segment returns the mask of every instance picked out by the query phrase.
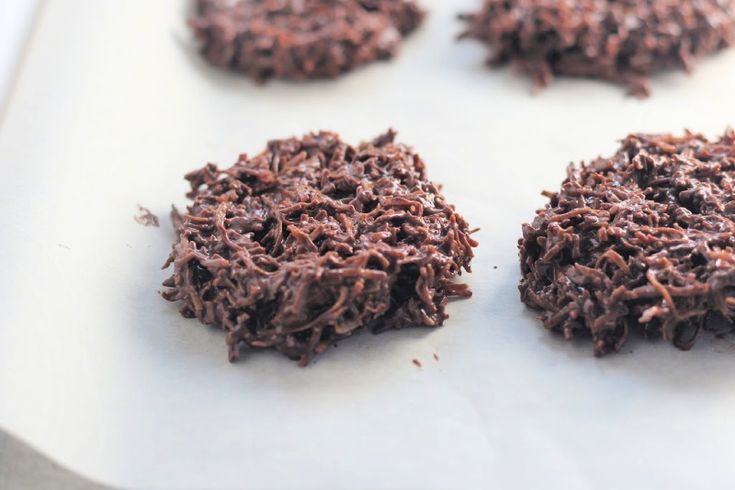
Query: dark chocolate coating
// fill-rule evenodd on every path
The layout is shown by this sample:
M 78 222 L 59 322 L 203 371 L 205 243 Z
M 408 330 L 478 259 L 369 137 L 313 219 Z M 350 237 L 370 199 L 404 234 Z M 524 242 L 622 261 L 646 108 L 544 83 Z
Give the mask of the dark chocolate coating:
M 231 360 L 239 357 L 241 346 L 276 349 L 304 365 L 330 345 L 364 327 L 374 332 L 409 326 L 440 326 L 447 317 L 445 309 L 449 296 L 470 296 L 469 287 L 454 282 L 455 276 L 469 269 L 475 243 L 463 218 L 446 202 L 438 187 L 426 179 L 424 161 L 407 146 L 395 143 L 393 131 L 356 147 L 343 143 L 335 133 L 321 132 L 303 137 L 269 142 L 267 149 L 252 159 L 243 154 L 235 165 L 222 171 L 212 164 L 187 175 L 193 189 L 189 195 L 193 202 L 186 213 L 176 218 L 178 236 L 167 265 L 174 264 L 174 274 L 166 283 L 165 299 L 182 302 L 182 314 L 225 329 Z
M 600 158 L 580 167 L 571 166 L 559 193 L 545 193 L 551 201 L 539 211 L 533 223 L 523 225 L 523 237 L 519 242 L 522 279 L 519 286 L 523 303 L 542 311 L 543 324 L 547 329 L 563 332 L 568 340 L 580 333 L 591 333 L 597 355 L 619 350 L 633 332 L 670 340 L 678 347 L 685 350 L 691 347 L 702 329 L 723 333 L 733 329 L 735 306 L 735 133 L 730 130 L 719 140 L 709 141 L 701 135 L 688 133 L 680 137 L 669 135 L 629 135 L 612 158 Z
M 532 77 L 537 89 L 548 85 L 556 75 L 599 78 L 627 85 L 632 95 L 645 96 L 649 94 L 648 76 L 665 69 L 680 68 L 689 71 L 696 60 L 735 43 L 735 0 L 485 0 L 479 13 L 461 16 L 468 24 L 461 37 L 478 39 L 492 51 L 487 63 L 492 66 L 510 62 Z
M 413 0 L 197 0 L 197 14 L 190 23 L 202 45 L 202 53 L 213 64 L 243 72 L 260 82 L 273 78 L 296 80 L 319 78 L 333 78 L 358 66 L 376 60 L 389 58 L 396 54 L 402 38 L 419 26 L 424 15 Z

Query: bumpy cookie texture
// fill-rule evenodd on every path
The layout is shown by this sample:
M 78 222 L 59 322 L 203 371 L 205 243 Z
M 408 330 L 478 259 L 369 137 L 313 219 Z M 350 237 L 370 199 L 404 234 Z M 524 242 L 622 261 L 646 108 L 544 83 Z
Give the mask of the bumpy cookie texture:
M 532 77 L 537 89 L 548 85 L 555 75 L 599 78 L 627 85 L 632 95 L 645 96 L 649 94 L 649 76 L 661 70 L 680 68 L 690 71 L 695 60 L 735 43 L 735 0 L 483 0 L 482 10 L 475 14 L 461 16 L 467 23 L 466 31 L 460 36 L 479 40 L 487 45 L 492 53 L 487 63 L 492 66 L 510 62 Z
M 299 80 L 318 78 L 333 78 L 358 66 L 375 60 L 388 59 L 397 53 L 402 38 L 418 27 L 425 15 L 413 0 L 197 0 L 197 15 L 189 22 L 201 43 L 204 56 L 213 64 L 243 72 L 260 82 L 273 78 Z
M 183 302 L 182 314 L 226 329 L 231 361 L 239 357 L 241 346 L 276 349 L 306 366 L 315 354 L 323 352 L 328 346 L 362 328 L 377 332 L 409 326 L 440 326 L 447 317 L 445 307 L 450 296 L 470 297 L 470 288 L 453 280 L 464 269 L 468 271 L 476 244 L 464 219 L 446 202 L 438 187 L 426 179 L 424 162 L 410 147 L 395 143 L 393 131 L 355 147 L 342 142 L 336 134 L 323 132 L 296 139 L 271 141 L 265 151 L 251 159 L 243 154 L 235 165 L 222 171 L 212 164 L 187 175 L 193 189 L 189 195 L 193 202 L 177 221 L 178 236 L 166 266 L 174 264 L 174 274 L 166 283 L 165 299 Z
M 670 340 L 680 349 L 688 350 L 703 329 L 723 334 L 732 330 L 735 306 L 735 132 L 728 131 L 719 141 L 709 141 L 700 135 L 688 133 L 681 137 L 666 135 L 628 135 L 616 156 L 569 169 L 567 178 L 558 193 L 545 193 L 551 200 L 530 225 L 523 225 L 523 237 L 519 242 L 522 277 L 520 285 L 521 298 L 527 305 L 541 310 L 544 327 L 561 332 L 569 339 L 580 333 L 591 333 L 597 355 L 619 350 L 633 331 Z

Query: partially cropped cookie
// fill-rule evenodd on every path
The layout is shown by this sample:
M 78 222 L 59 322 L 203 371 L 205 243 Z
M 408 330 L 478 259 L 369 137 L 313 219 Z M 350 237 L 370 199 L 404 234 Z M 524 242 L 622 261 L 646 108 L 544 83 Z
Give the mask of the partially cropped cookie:
M 469 287 L 454 281 L 464 268 L 468 272 L 475 245 L 466 222 L 443 197 L 438 186 L 426 179 L 424 160 L 409 147 L 395 142 L 393 131 L 355 147 L 346 143 L 333 133 L 321 132 L 299 138 L 271 141 L 263 152 L 251 158 L 243 154 L 231 168 L 219 169 L 212 164 L 189 174 L 192 204 L 177 221 L 177 236 L 167 266 L 173 264 L 175 273 L 166 283 L 165 299 L 182 302 L 182 314 L 225 329 L 231 360 L 238 359 L 242 347 L 275 349 L 304 365 L 330 345 L 362 328 L 375 332 L 411 326 L 440 326 L 447 317 L 445 307 L 450 296 L 470 297 Z
M 561 332 L 569 339 L 579 334 L 591 334 L 596 355 L 620 350 L 630 335 L 639 334 L 671 340 L 680 349 L 690 349 L 702 330 L 724 333 L 732 330 L 735 310 L 735 132 L 729 130 L 721 139 L 710 141 L 700 135 L 688 133 L 682 136 L 631 135 L 626 138 L 617 154 L 577 167 L 570 167 L 559 192 L 545 193 L 551 201 L 537 215 L 532 224 L 523 225 L 523 237 L 519 242 L 522 278 L 520 285 L 521 298 L 528 305 L 541 311 L 544 327 Z
M 478 39 L 490 48 L 489 65 L 497 65 L 509 62 L 532 77 L 537 88 L 547 86 L 555 75 L 598 78 L 627 85 L 632 95 L 645 96 L 649 94 L 649 76 L 664 69 L 683 69 L 690 72 L 695 61 L 735 43 L 735 0 L 485 0 L 478 13 L 462 16 L 468 25 L 462 37 Z
M 391 58 L 398 51 L 402 38 L 417 28 L 425 15 L 413 0 L 197 0 L 197 14 L 190 22 L 201 45 L 202 53 L 213 64 L 245 73 L 260 82 L 273 78 L 296 80 L 320 78 L 333 78 L 356 67 L 373 61 Z

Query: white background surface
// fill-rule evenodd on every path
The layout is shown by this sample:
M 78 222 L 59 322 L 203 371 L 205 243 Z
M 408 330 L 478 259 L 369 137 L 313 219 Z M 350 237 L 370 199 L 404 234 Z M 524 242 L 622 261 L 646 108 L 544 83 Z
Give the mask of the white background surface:
M 29 33 L 39 1 L 35 0 L 0 0 L 0 115 L 12 83 L 16 75 L 17 67 L 25 46 L 25 42 Z
M 0 131 L 0 159 L 4 184 L 0 199 L 2 278 L 0 285 L 0 424 L 81 474 L 115 485 L 140 488 L 355 488 L 430 487 L 578 489 L 732 487 L 732 455 L 735 448 L 735 351 L 728 341 L 703 340 L 688 354 L 664 344 L 633 341 L 620 355 L 594 360 L 589 342 L 568 343 L 545 332 L 519 301 L 516 241 L 522 224 L 544 202 L 539 191 L 558 187 L 568 162 L 613 153 L 617 140 L 630 131 L 680 131 L 685 126 L 715 136 L 734 120 L 735 50 L 702 63 L 692 78 L 677 74 L 658 77 L 650 100 L 627 99 L 622 88 L 590 81 L 563 81 L 534 97 L 527 80 L 481 68 L 483 49 L 471 43 L 454 44 L 457 11 L 480 2 L 424 0 L 433 14 L 393 63 L 373 65 L 334 82 L 254 86 L 245 79 L 207 67 L 192 49 L 182 1 L 51 0 L 45 5 L 23 72 Z M 451 318 L 443 329 L 402 331 L 347 340 L 304 370 L 273 353 L 256 353 L 233 365 L 227 363 L 223 335 L 182 317 L 156 294 L 168 273 L 159 270 L 172 240 L 167 214 L 170 203 L 184 204 L 184 173 L 210 160 L 229 165 L 241 151 L 260 152 L 268 139 L 320 128 L 339 130 L 350 142 L 370 138 L 390 127 L 398 128 L 400 140 L 413 144 L 428 162 L 431 177 L 445 185 L 445 193 L 472 225 L 482 227 L 473 274 L 466 276 L 476 296 L 450 305 Z M 163 217 L 162 228 L 145 228 L 133 222 L 137 202 Z

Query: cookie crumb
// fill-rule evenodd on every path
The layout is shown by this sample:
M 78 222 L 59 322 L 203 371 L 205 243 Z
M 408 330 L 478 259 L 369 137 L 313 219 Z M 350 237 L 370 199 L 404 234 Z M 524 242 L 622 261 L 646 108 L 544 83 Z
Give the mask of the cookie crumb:
M 148 209 L 138 204 L 137 206 L 139 211 L 137 215 L 133 219 L 138 223 L 144 226 L 148 226 L 159 227 L 159 218 Z

